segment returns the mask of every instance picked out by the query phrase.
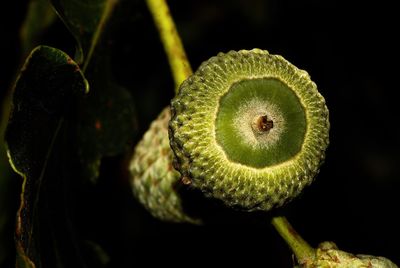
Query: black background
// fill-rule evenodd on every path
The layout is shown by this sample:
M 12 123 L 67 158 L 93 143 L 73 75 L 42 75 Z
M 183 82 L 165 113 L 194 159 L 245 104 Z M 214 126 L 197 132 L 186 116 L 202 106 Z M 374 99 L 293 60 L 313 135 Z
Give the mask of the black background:
M 301 69 L 307 70 L 325 98 L 330 111 L 331 131 L 326 160 L 314 184 L 305 190 L 303 195 L 283 210 L 299 233 L 313 246 L 325 240 L 335 241 L 340 248 L 350 252 L 384 256 L 400 264 L 400 221 L 398 217 L 400 174 L 398 92 L 399 88 L 398 59 L 399 44 L 397 40 L 399 23 L 393 1 L 320 1 L 316 0 L 298 1 L 281 0 L 227 1 L 179 1 L 170 1 L 170 7 L 194 70 L 203 61 L 220 52 L 243 49 L 260 48 L 282 56 Z M 202 227 L 162 223 L 151 218 L 133 198 L 128 185 L 118 168 L 120 158 L 116 157 L 103 161 L 99 183 L 94 189 L 86 190 L 81 209 L 81 235 L 97 242 L 108 252 L 111 258 L 110 267 L 143 267 L 162 262 L 166 265 L 174 264 L 180 266 L 202 265 L 206 267 L 244 263 L 247 268 L 259 263 L 265 267 L 292 267 L 291 252 L 268 223 L 252 220 L 247 223 L 216 223 Z M 150 122 L 173 97 L 173 83 L 167 62 L 151 18 L 144 4 L 139 1 L 123 11 L 131 18 L 121 27 L 113 46 L 113 70 L 116 80 L 132 92 L 137 110 L 139 126 L 138 138 L 144 133 Z M 18 29 L 26 12 L 26 0 L 2 4 L 2 13 L 10 15 L 0 17 L 2 64 L 0 75 L 1 97 L 5 94 L 19 63 Z M 57 22 L 43 37 L 43 44 L 55 46 L 73 55 L 74 41 L 61 22 Z

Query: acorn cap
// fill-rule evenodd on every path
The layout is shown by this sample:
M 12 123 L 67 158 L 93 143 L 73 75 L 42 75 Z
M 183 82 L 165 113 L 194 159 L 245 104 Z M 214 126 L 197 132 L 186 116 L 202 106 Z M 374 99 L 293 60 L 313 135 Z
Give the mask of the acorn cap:
M 225 54 L 221 53 L 202 64 L 197 71 L 182 84 L 178 95 L 171 101 L 172 117 L 169 125 L 170 135 L 170 143 L 175 155 L 175 166 L 180 172 L 183 178 L 191 182 L 192 186 L 200 189 L 207 195 L 221 200 L 230 206 L 246 210 L 269 210 L 282 205 L 298 195 L 306 185 L 310 184 L 317 173 L 324 158 L 329 141 L 329 130 L 328 111 L 324 99 L 317 90 L 316 86 L 305 71 L 300 70 L 280 56 L 270 54 L 266 51 L 258 49 L 234 51 Z
M 156 120 L 153 121 L 150 127 L 136 147 L 130 163 L 131 183 L 133 192 L 135 196 L 144 207 L 156 218 L 164 221 L 177 222 L 185 222 L 199 224 L 200 221 L 191 217 L 184 212 L 181 199 L 177 191 L 180 183 L 180 174 L 172 166 L 173 153 L 169 146 L 168 133 L 168 122 L 170 119 L 170 110 L 168 106 L 161 113 Z

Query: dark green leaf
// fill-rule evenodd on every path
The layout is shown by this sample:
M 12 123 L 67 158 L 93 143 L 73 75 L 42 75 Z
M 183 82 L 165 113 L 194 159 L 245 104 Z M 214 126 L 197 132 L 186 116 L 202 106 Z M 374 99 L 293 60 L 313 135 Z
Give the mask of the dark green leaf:
M 74 171 L 76 164 L 74 160 L 75 153 L 74 138 L 76 134 L 73 127 L 75 120 L 76 100 L 79 96 L 88 91 L 88 84 L 78 66 L 69 56 L 57 49 L 42 46 L 35 49 L 30 55 L 24 66 L 16 83 L 13 97 L 11 117 L 6 132 L 6 140 L 9 154 L 14 170 L 23 177 L 23 182 L 20 207 L 17 214 L 17 223 L 15 236 L 17 253 L 17 267 L 82 267 L 79 246 L 74 232 L 73 219 L 73 197 L 71 193 L 77 180 Z
M 57 17 L 52 6 L 48 0 L 31 0 L 28 5 L 26 16 L 20 30 L 20 35 L 22 51 L 22 55 L 26 55 L 30 51 L 36 46 L 42 34 L 54 21 Z M 0 145 L 0 174 L 2 174 L 0 180 L 8 176 L 12 170 L 8 162 L 3 141 Z M 1 141 L 3 140 L 9 114 L 9 103 L 10 101 L 7 95 L 3 102 L 2 111 L 2 115 L 0 129 Z M 5 195 L 1 194 L 2 198 Z M 2 181 L 0 184 L 6 182 Z
M 132 98 L 129 92 L 124 88 L 116 84 L 110 76 L 109 63 L 105 54 L 93 58 L 93 63 L 88 70 L 88 79 L 91 84 L 91 91 L 86 99 L 83 100 L 80 104 L 79 140 L 80 144 L 79 148 L 80 158 L 84 171 L 84 176 L 94 183 L 99 174 L 99 168 L 102 157 L 108 156 L 112 156 L 129 151 L 132 147 L 132 141 L 136 128 L 136 124 Z
M 76 57 L 81 61 L 85 61 L 82 68 L 91 85 L 91 91 L 85 100 L 80 103 L 79 140 L 80 138 L 79 154 L 84 176 L 94 183 L 99 174 L 99 167 L 103 156 L 112 156 L 123 153 L 130 149 L 135 128 L 135 117 L 132 98 L 129 92 L 114 82 L 111 73 L 108 45 L 113 39 L 112 25 L 118 14 L 113 13 L 117 0 L 76 0 L 72 1 L 62 0 L 51 0 L 54 6 L 67 26 L 76 38 L 78 45 L 78 55 L 86 57 Z
M 85 255 L 90 256 L 93 261 L 90 265 L 92 267 L 103 267 L 107 265 L 110 261 L 110 257 L 109 256 L 103 249 L 100 245 L 92 241 L 88 240 L 83 242 L 84 246 Z
M 13 218 L 12 212 L 10 210 L 10 193 L 12 188 L 10 187 L 12 183 L 11 179 L 12 179 L 9 173 L 9 167 L 5 166 L 0 168 L 0 228 L 0 267 L 4 267 L 2 265 L 5 261 L 8 256 L 9 256 L 12 244 L 12 229 L 10 233 L 10 222 Z M 3 164 L 8 163 L 5 158 L 0 160 Z M 3 148 L 0 149 L 3 150 Z
M 11 101 L 8 93 L 2 103 L 2 112 L 0 120 L 0 171 L 0 268 L 5 260 L 10 261 L 13 254 L 13 234 L 16 205 L 15 203 L 17 194 L 17 181 L 10 165 L 6 154 L 6 150 L 4 142 L 4 134 L 9 115 L 10 103 Z M 26 17 L 20 29 L 21 55 L 25 58 L 30 51 L 36 46 L 46 29 L 54 22 L 57 17 L 55 12 L 48 0 L 31 0 L 28 5 Z
M 76 60 L 80 65 L 85 61 L 86 66 L 101 36 L 107 21 L 110 16 L 117 1 L 115 0 L 50 0 L 61 18 L 74 36 L 78 44 L 77 51 Z M 86 69 L 85 65 L 82 69 Z
M 20 34 L 22 50 L 22 55 L 27 55 L 31 49 L 38 45 L 40 38 L 44 31 L 54 22 L 57 17 L 52 6 L 48 0 L 31 0 L 29 3 L 26 17 L 22 25 Z
M 4 141 L 4 134 L 7 120 L 6 115 L 8 115 L 8 112 L 4 111 L 1 116 L 2 116 L 0 126 L 0 189 L 0 255 L 0 268 L 10 253 L 10 246 L 12 246 L 12 233 L 9 228 L 10 222 L 14 215 L 12 214 L 10 201 L 12 198 L 12 193 L 11 186 L 13 183 L 11 175 L 12 174 L 12 170 L 9 164 L 6 152 Z M 3 105 L 6 103 L 4 101 Z

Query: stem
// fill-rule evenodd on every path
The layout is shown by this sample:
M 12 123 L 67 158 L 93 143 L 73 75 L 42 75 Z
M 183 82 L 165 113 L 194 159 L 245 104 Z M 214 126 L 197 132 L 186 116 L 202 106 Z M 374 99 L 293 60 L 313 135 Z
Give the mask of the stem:
M 285 216 L 277 216 L 272 219 L 272 224 L 280 235 L 286 242 L 289 246 L 295 255 L 300 265 L 305 264 L 310 261 L 312 261 L 315 257 L 315 250 L 297 233 L 288 221 Z
M 168 57 L 168 59 L 174 79 L 175 83 L 175 89 L 177 94 L 180 85 L 186 78 L 192 74 L 192 70 L 181 41 L 175 25 L 170 13 L 166 0 L 146 0 L 149 9 L 153 17 L 155 23 L 158 30 L 166 53 Z

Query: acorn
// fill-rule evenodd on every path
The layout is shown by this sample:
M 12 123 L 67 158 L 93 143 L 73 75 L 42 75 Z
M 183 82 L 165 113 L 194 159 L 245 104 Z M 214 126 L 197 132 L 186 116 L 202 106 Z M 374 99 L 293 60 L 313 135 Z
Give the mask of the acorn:
M 169 144 L 168 133 L 168 122 L 170 119 L 170 110 L 167 106 L 160 114 L 157 119 L 152 122 L 150 127 L 136 147 L 129 166 L 131 177 L 130 181 L 134 195 L 138 200 L 151 214 L 154 217 L 161 220 L 171 222 L 184 222 L 188 223 L 199 224 L 201 221 L 190 216 L 184 211 L 181 198 L 178 191 L 180 184 L 180 174 L 173 168 L 172 164 L 173 154 Z
M 311 184 L 325 158 L 325 151 L 329 142 L 329 113 L 323 98 L 306 72 L 297 68 L 279 55 L 271 55 L 266 50 L 255 49 L 221 53 L 203 63 L 193 75 L 183 82 L 176 97 L 171 102 L 172 117 L 169 126 L 170 145 L 174 152 L 174 165 L 185 181 L 193 187 L 200 189 L 206 196 L 221 200 L 228 206 L 247 211 L 261 210 L 266 211 L 281 206 L 299 195 L 306 186 Z
M 398 268 L 398 266 L 388 259 L 383 257 L 367 255 L 355 255 L 338 249 L 335 243 L 326 241 L 320 244 L 316 251 L 316 255 L 314 260 L 311 260 L 301 266 L 305 268 L 325 268 L 343 267 L 366 268 L 370 267 L 381 268 Z

